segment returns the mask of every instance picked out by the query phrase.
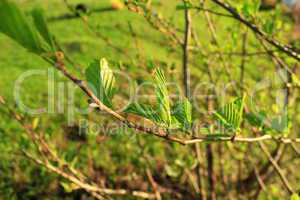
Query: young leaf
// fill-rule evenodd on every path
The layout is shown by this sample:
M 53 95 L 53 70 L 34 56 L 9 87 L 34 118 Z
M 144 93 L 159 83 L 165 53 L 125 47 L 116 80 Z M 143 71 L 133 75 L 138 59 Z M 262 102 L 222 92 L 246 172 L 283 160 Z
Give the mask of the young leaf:
M 296 193 L 295 193 L 291 195 L 290 200 L 300 200 L 300 196 Z
M 174 106 L 173 111 L 173 113 L 175 117 L 181 125 L 182 128 L 187 129 L 191 127 L 192 121 L 192 107 L 190 102 L 186 98 L 182 101 L 180 101 Z
M 172 122 L 171 114 L 170 103 L 168 92 L 166 84 L 166 80 L 164 75 L 162 71 L 158 68 L 157 68 L 155 72 L 156 91 L 157 105 L 157 110 L 160 114 L 161 119 L 168 125 L 166 126 L 170 126 Z
M 111 98 L 112 99 L 114 94 L 114 90 L 115 78 L 111 69 L 109 68 L 108 63 L 104 57 L 100 61 L 96 60 L 92 62 L 86 70 L 86 78 L 88 82 L 88 84 L 90 88 L 97 97 L 107 106 L 111 108 L 112 108 Z
M 245 115 L 245 119 L 250 123 L 250 125 L 260 128 L 262 128 L 267 124 L 265 123 L 266 117 L 266 113 L 261 111 L 257 113 L 254 113 L 250 112 Z
M 125 112 L 135 114 L 143 117 L 158 123 L 161 123 L 162 121 L 158 113 L 153 109 L 150 106 L 136 103 L 132 103 L 134 104 L 130 104 L 124 111 Z
M 37 8 L 33 10 L 31 14 L 32 14 L 33 20 L 36 27 L 36 28 L 40 34 L 49 45 L 51 47 L 52 51 L 55 51 L 55 47 L 53 37 L 50 33 L 47 25 L 46 22 L 43 12 L 43 10 L 39 8 Z
M 191 2 L 185 2 L 178 4 L 176 7 L 177 10 L 182 10 L 194 8 L 194 7 Z
M 0 31 L 17 42 L 25 48 L 32 52 L 39 54 L 47 51 L 47 45 L 42 39 L 34 27 L 21 11 L 16 5 L 16 4 L 8 0 L 0 0 L 0 17 L 1 21 L 0 26 Z
M 227 128 L 232 129 L 235 131 L 237 131 L 240 127 L 241 122 L 243 117 L 243 112 L 245 96 L 241 97 L 243 98 L 238 98 L 232 102 L 227 104 L 223 107 L 215 112 L 214 111 L 214 116 L 219 120 L 221 124 Z

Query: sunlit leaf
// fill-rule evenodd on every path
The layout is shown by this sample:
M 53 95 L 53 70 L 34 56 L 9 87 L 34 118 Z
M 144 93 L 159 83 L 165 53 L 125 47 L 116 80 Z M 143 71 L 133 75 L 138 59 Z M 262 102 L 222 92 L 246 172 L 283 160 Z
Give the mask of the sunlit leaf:
M 115 87 L 114 88 L 115 82 L 115 78 L 113 74 L 113 71 L 109 68 L 108 63 L 104 58 L 100 60 L 101 61 L 97 60 L 93 61 L 86 70 L 86 78 L 88 82 L 88 84 L 90 88 L 97 97 L 107 106 L 111 108 L 112 108 L 111 98 L 112 99 L 113 98 Z
M 192 121 L 192 108 L 191 104 L 188 99 L 185 98 L 184 100 L 180 101 L 173 107 L 173 111 L 172 111 L 174 115 L 183 128 L 187 129 L 191 127 Z
M 243 116 L 243 112 L 245 96 L 241 97 L 243 98 L 238 98 L 232 102 L 227 104 L 215 112 L 214 111 L 214 115 L 222 125 L 229 129 L 236 131 L 240 128 L 240 126 Z
M 43 10 L 39 8 L 37 8 L 33 10 L 31 14 L 32 14 L 33 20 L 36 27 L 40 34 L 44 39 L 51 47 L 54 52 L 55 48 L 53 37 L 49 31 L 44 15 Z
M 300 196 L 297 194 L 295 193 L 291 195 L 290 200 L 300 200 Z
M 166 84 L 166 80 L 164 75 L 162 71 L 158 68 L 157 68 L 155 72 L 156 93 L 157 103 L 157 111 L 159 112 L 162 119 L 168 126 L 170 126 L 172 122 L 171 114 L 170 101 Z
M 11 1 L 7 0 L 0 0 L 0 17 L 1 21 L 0 26 L 0 31 L 17 42 L 25 48 L 30 51 L 35 53 L 40 54 L 49 50 L 49 45 L 43 41 L 41 36 L 38 33 L 34 26 L 30 22 L 30 21 L 24 14 L 16 5 L 16 4 Z
M 162 120 L 157 112 L 148 105 L 139 104 L 137 103 L 132 103 L 134 104 L 130 104 L 124 111 L 125 112 L 135 114 L 143 117 L 158 123 L 161 123 L 162 121 Z

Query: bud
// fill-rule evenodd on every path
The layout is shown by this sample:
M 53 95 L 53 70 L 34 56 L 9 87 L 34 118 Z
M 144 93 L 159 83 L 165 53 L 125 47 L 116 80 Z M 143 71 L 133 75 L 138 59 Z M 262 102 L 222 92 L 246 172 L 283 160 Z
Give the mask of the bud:
M 1 95 L 0 98 L 0 102 L 1 104 L 5 104 L 5 101 L 3 97 Z

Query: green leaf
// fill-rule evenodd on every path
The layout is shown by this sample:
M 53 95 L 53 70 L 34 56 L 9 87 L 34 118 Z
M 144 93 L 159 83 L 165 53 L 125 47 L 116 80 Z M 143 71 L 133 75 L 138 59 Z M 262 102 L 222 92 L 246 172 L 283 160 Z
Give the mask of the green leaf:
M 37 8 L 32 11 L 32 13 L 33 21 L 36 27 L 40 34 L 49 45 L 51 47 L 52 51 L 55 51 L 55 46 L 54 42 L 53 37 L 50 33 L 47 25 L 46 22 L 43 12 L 43 10 L 39 8 Z
M 245 118 L 250 124 L 251 125 L 256 127 L 261 128 L 265 126 L 266 114 L 265 112 L 261 111 L 257 113 L 251 113 L 253 112 L 246 113 Z
M 254 16 L 257 12 L 258 10 L 259 12 L 260 5 L 260 1 L 258 0 L 253 0 L 255 1 L 250 2 L 252 3 L 248 2 L 243 3 L 241 10 L 241 11 L 245 17 L 249 17 Z
M 270 35 L 274 32 L 275 26 L 274 22 L 270 20 L 268 20 L 264 23 L 263 28 L 264 32 L 265 32 Z
M 66 193 L 70 193 L 74 191 L 79 189 L 79 187 L 73 183 L 69 183 L 62 181 L 61 180 L 60 184 L 63 188 Z
M 176 118 L 171 116 L 171 108 L 170 101 L 166 84 L 166 80 L 164 75 L 162 71 L 161 70 L 157 68 L 155 71 L 155 76 L 156 98 L 157 100 L 156 105 L 156 109 L 154 109 L 150 106 L 137 103 L 132 104 L 128 106 L 125 112 L 136 114 L 148 119 L 152 120 L 162 125 L 169 127 L 176 125 L 176 128 L 178 124 L 179 124 L 177 119 Z M 186 112 L 188 113 L 188 107 Z M 188 115 L 187 118 L 188 120 Z
M 290 121 L 287 113 L 283 113 L 282 115 L 277 116 L 273 118 L 272 117 L 271 124 L 271 128 L 276 131 L 280 133 L 281 134 L 288 134 L 290 126 Z
M 49 46 L 43 41 L 41 37 L 38 33 L 33 25 L 31 24 L 29 19 L 25 17 L 24 13 L 16 6 L 16 4 L 8 0 L 0 0 L 0 17 L 1 21 L 0 26 L 0 31 L 17 42 L 25 48 L 32 52 L 39 54 L 45 52 L 49 49 Z
M 175 106 L 173 108 L 173 113 L 175 117 L 181 125 L 181 127 L 185 129 L 189 129 L 191 127 L 192 121 L 192 108 L 191 104 L 188 99 L 185 98 L 184 100 L 177 102 Z
M 191 9 L 194 8 L 194 7 L 191 2 L 185 2 L 181 3 L 177 5 L 176 4 L 176 9 L 179 10 Z
M 223 107 L 215 112 L 214 111 L 214 115 L 219 121 L 222 125 L 229 129 L 231 129 L 234 131 L 238 131 L 239 128 L 243 117 L 243 110 L 244 106 L 245 96 L 241 97 L 243 98 L 238 98 L 232 102 L 227 104 Z
M 111 108 L 112 108 L 112 105 L 111 100 L 113 97 L 115 89 L 114 87 L 115 83 L 115 78 L 113 74 L 113 71 L 109 68 L 108 63 L 104 57 L 100 61 L 98 60 L 93 61 L 86 70 L 85 75 L 86 73 L 86 78 L 88 82 L 88 85 L 95 95 L 107 106 Z
M 160 114 L 161 119 L 168 125 L 166 126 L 170 126 L 172 122 L 171 112 L 170 103 L 168 92 L 166 84 L 166 80 L 164 75 L 162 71 L 158 68 L 157 68 L 155 72 L 156 91 L 157 105 L 157 110 Z
M 297 194 L 295 193 L 291 195 L 290 200 L 300 200 L 300 196 Z
M 130 104 L 124 111 L 125 112 L 135 114 L 143 117 L 156 122 L 159 123 L 163 122 L 162 121 L 162 120 L 157 112 L 153 109 L 150 106 L 136 103 L 132 103 L 134 104 Z
M 177 166 L 166 165 L 165 168 L 165 170 L 168 176 L 173 177 L 175 178 L 179 176 L 181 172 L 180 168 Z

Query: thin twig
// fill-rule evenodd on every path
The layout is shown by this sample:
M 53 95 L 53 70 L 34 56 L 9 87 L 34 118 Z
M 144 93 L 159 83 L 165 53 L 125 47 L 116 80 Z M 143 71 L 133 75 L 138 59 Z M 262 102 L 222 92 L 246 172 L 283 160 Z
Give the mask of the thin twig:
M 191 24 L 192 22 L 191 15 L 188 9 L 185 9 L 184 12 L 185 26 L 184 41 L 182 46 L 183 50 L 182 66 L 183 70 L 183 82 L 185 94 L 185 95 L 189 100 L 190 94 L 190 81 L 189 62 L 189 51 L 188 47 L 190 42 L 191 36 Z M 187 3 L 185 0 L 184 3 Z
M 156 200 L 160 200 L 162 199 L 161 196 L 160 192 L 159 192 L 157 183 L 155 181 L 149 168 L 147 168 L 146 171 L 147 176 L 150 183 L 155 193 Z
M 271 155 L 267 148 L 263 142 L 259 141 L 258 144 L 264 153 L 272 164 L 279 176 L 282 181 L 282 182 L 289 193 L 292 194 L 294 193 L 294 191 L 287 179 L 282 170 L 278 164 Z
M 55 62 L 45 58 L 45 60 L 54 65 L 59 71 L 63 73 L 64 76 L 70 80 L 82 90 L 97 106 L 100 110 L 104 111 L 112 116 L 130 128 L 155 136 L 163 138 L 168 141 L 178 143 L 184 145 L 199 143 L 204 142 L 219 142 L 232 141 L 232 137 L 217 137 L 205 136 L 200 138 L 195 136 L 193 139 L 183 139 L 172 135 L 168 132 L 162 128 L 158 126 L 150 127 L 146 127 L 127 120 L 125 117 L 113 110 L 108 107 L 99 100 L 87 86 L 85 82 L 79 79 L 69 72 L 64 64 L 62 56 L 59 51 L 57 53 Z M 289 143 L 293 142 L 300 143 L 300 138 L 295 138 L 295 139 L 279 137 L 273 137 L 269 135 L 259 137 L 255 138 L 238 138 L 238 137 L 234 140 L 237 142 L 255 142 L 263 140 L 277 140 L 278 142 Z
M 244 76 L 245 72 L 246 56 L 245 56 L 247 53 L 247 38 L 248 28 L 244 34 L 243 33 L 242 48 L 242 55 L 240 69 L 240 82 L 241 94 L 243 93 L 244 87 Z
M 207 196 L 208 200 L 216 200 L 217 197 L 216 196 L 215 186 L 216 180 L 214 168 L 214 156 L 213 151 L 212 144 L 208 143 L 206 146 L 207 167 L 208 188 L 208 194 Z M 207 99 L 208 114 L 212 114 L 214 105 L 213 102 L 213 101 L 209 96 Z M 210 123 L 210 120 L 208 120 L 208 123 Z
M 280 50 L 289 56 L 294 58 L 299 61 L 300 61 L 300 53 L 299 55 L 296 51 L 295 52 L 291 46 L 282 44 L 278 41 L 274 39 L 270 38 L 257 26 L 243 17 L 236 9 L 229 4 L 224 2 L 221 0 L 210 0 L 212 1 L 230 13 L 231 13 L 234 18 L 239 21 L 243 24 L 245 25 L 255 33 L 261 37 L 267 42 L 273 46 Z

